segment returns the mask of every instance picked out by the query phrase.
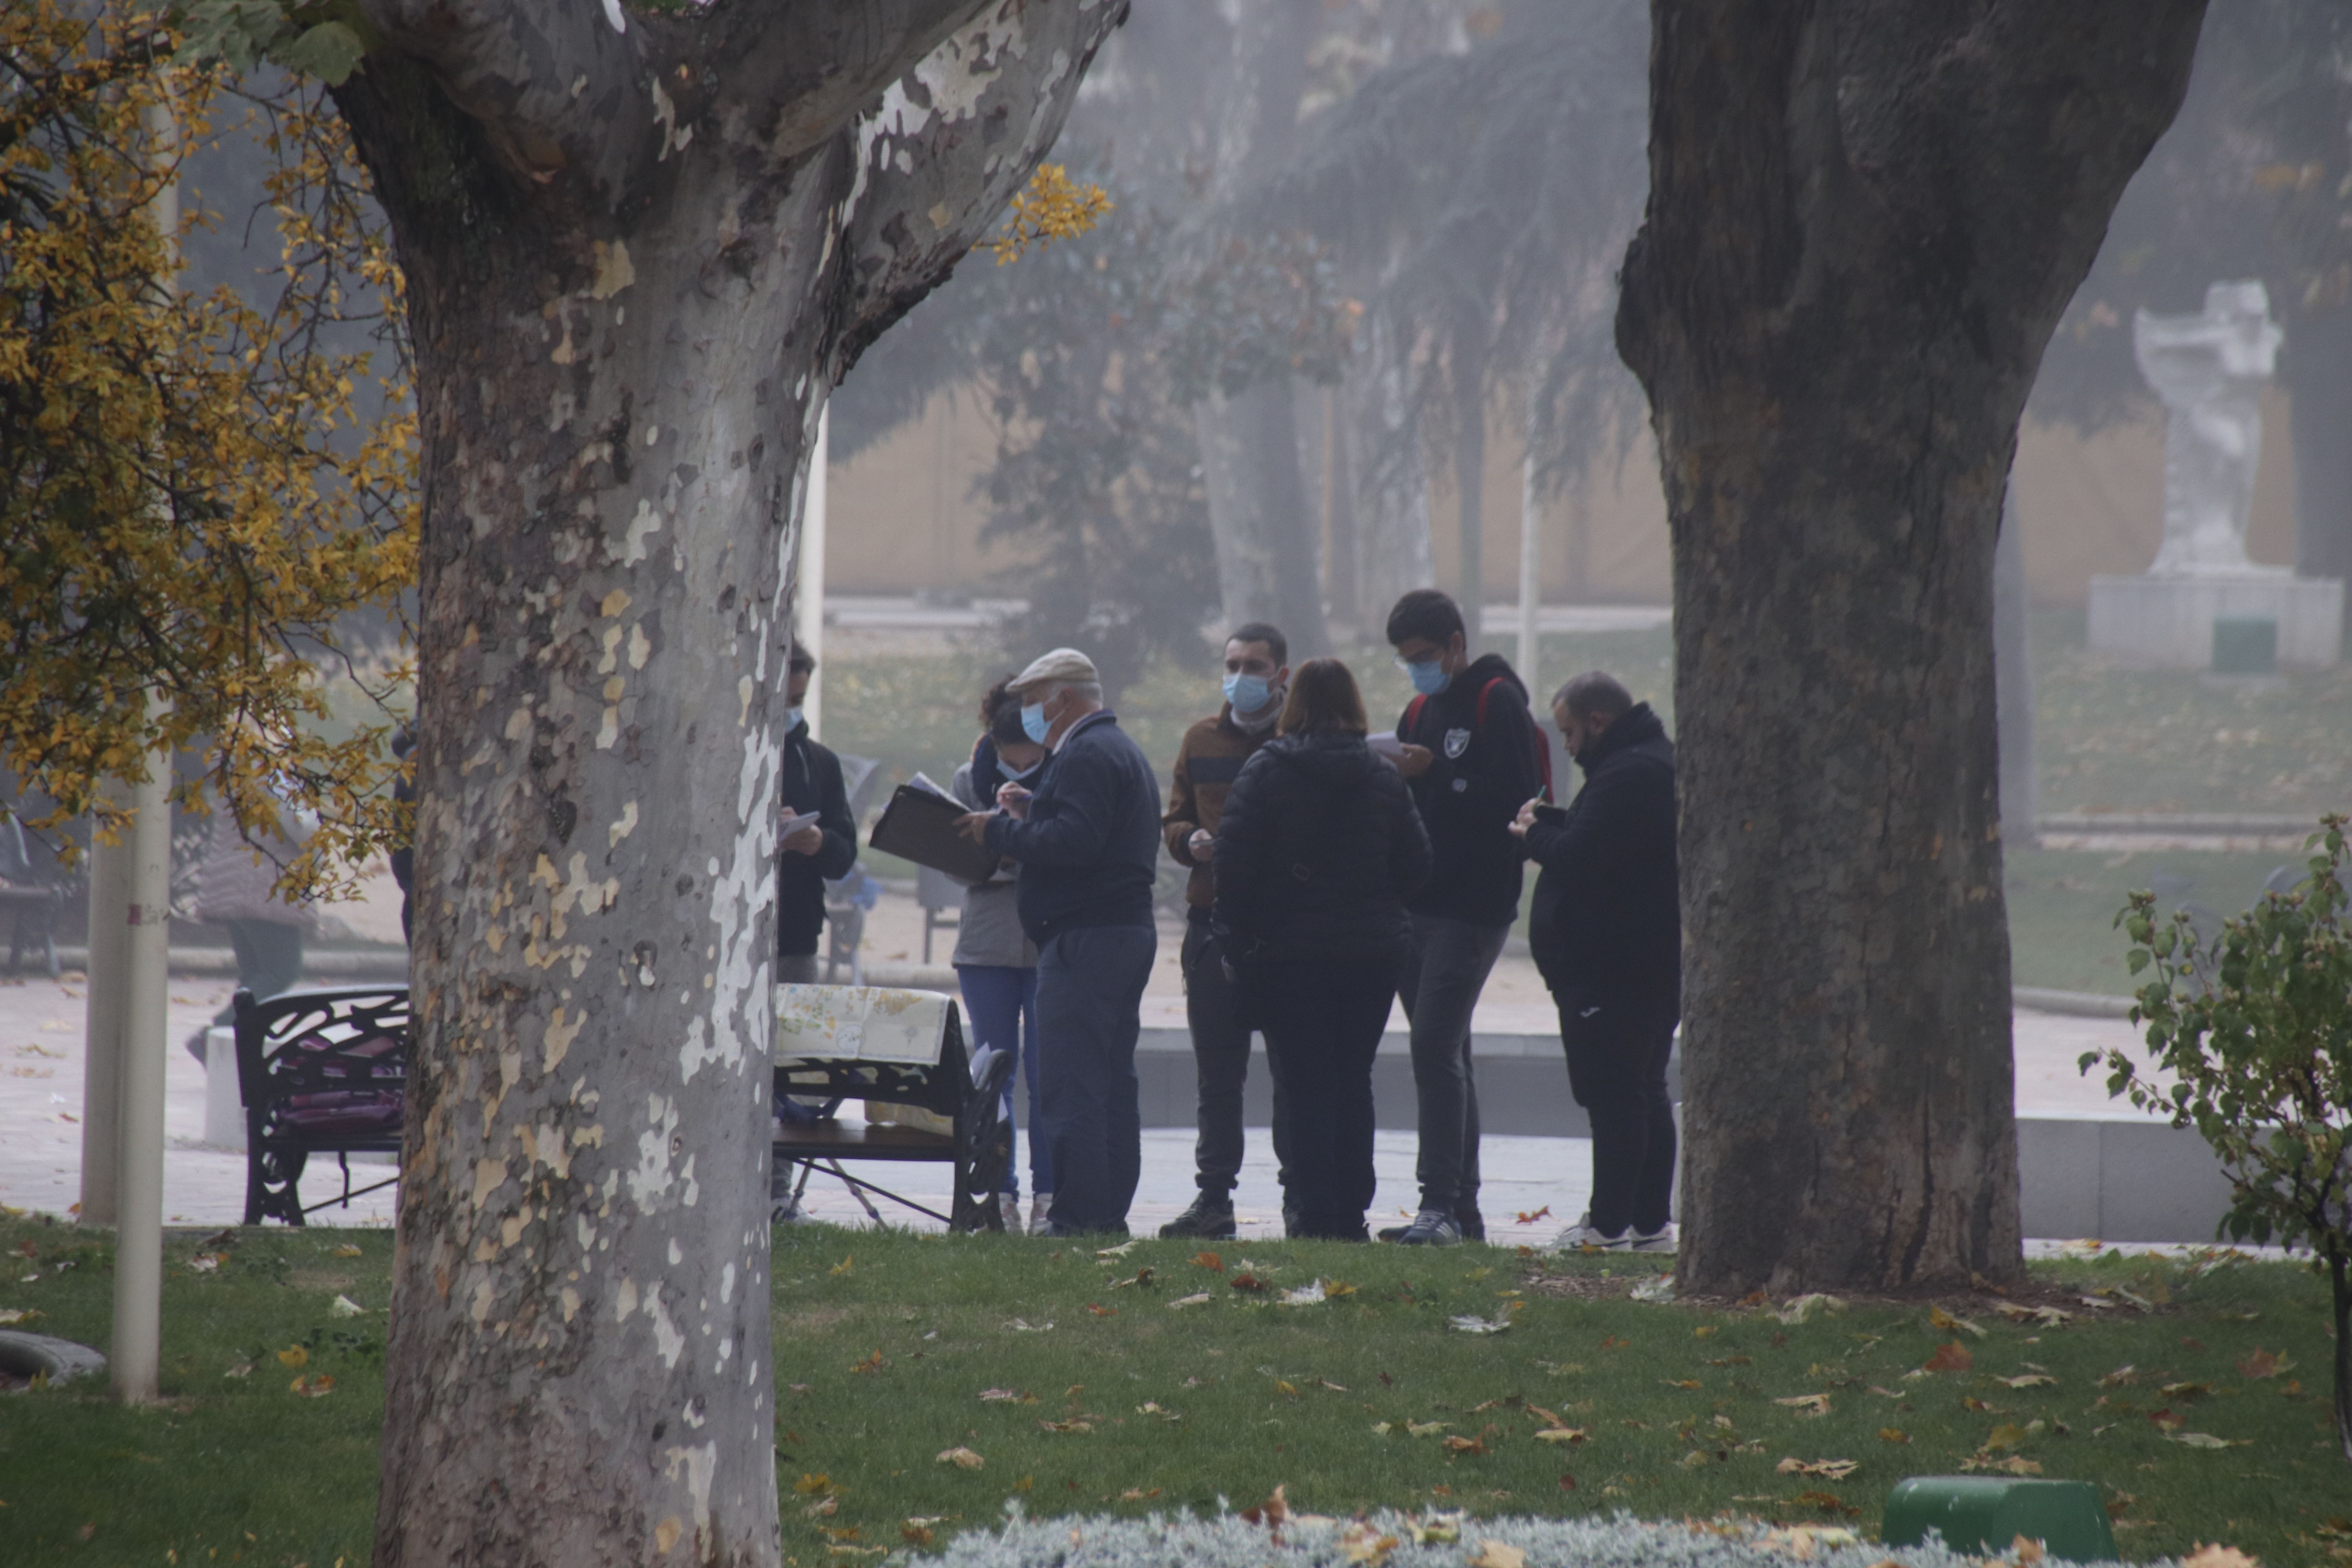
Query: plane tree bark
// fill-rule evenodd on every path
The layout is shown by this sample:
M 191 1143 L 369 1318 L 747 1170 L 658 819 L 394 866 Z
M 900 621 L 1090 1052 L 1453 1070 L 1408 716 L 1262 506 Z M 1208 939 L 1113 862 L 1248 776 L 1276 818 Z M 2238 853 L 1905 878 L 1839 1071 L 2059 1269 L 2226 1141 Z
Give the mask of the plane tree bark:
M 424 504 L 414 983 L 417 1028 L 393 1297 L 376 1563 L 778 1563 L 766 1185 L 775 837 L 793 565 L 814 433 L 827 392 L 862 347 L 937 282 L 988 228 L 1055 136 L 1095 47 L 1125 13 L 1120 0 L 874 0 L 780 7 L 736 0 L 661 15 L 551 0 L 363 0 L 376 47 L 336 96 L 388 212 L 405 277 L 421 417 Z
M 1649 393 L 1667 497 L 1673 552 L 1685 955 L 1685 1147 L 1680 1277 L 1700 1291 L 1875 1288 L 2021 1269 L 2007 941 L 1997 787 L 1991 563 L 2018 418 L 2055 320 L 2093 258 L 2121 189 L 2179 106 L 2202 18 L 2203 0 L 2153 0 L 2131 7 L 2053 6 L 2024 0 L 1654 0 L 1648 212 L 1623 265 L 1618 346 Z

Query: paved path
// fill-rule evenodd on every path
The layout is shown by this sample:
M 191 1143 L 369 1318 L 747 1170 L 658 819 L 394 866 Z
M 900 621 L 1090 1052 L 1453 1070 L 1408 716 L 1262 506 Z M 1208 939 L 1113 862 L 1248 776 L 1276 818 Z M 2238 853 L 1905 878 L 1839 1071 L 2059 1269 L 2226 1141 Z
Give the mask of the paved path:
M 84 987 L 77 979 L 0 981 L 0 1205 L 62 1214 L 78 1203 L 80 1160 Z M 171 1224 L 234 1224 L 242 1213 L 244 1157 L 204 1144 L 205 1077 L 194 1059 L 177 1045 L 226 1003 L 227 981 L 181 979 L 173 984 L 166 1123 L 165 1211 Z M 1585 1140 L 1491 1136 L 1483 1142 L 1486 1209 L 1496 1237 L 1545 1237 L 1582 1210 L 1589 1192 L 1590 1146 Z M 2074 1058 L 2084 1049 L 2132 1041 L 2128 1024 L 2020 1012 L 2017 1017 L 2020 1112 L 2046 1116 L 2113 1112 L 2101 1086 L 2076 1074 Z M 1192 1134 L 1183 1130 L 1152 1130 L 1144 1136 L 1144 1171 L 1133 1221 L 1153 1228 L 1181 1210 L 1192 1195 Z M 1253 1129 L 1236 1205 L 1247 1235 L 1279 1234 L 1279 1198 L 1267 1134 Z M 1400 1212 L 1412 1202 L 1413 1137 L 1409 1132 L 1382 1131 L 1376 1141 L 1377 1216 Z M 1549 1023 L 1548 1009 L 1515 994 L 1517 977 L 1508 973 L 1477 1019 L 1481 1032 L 1536 1031 Z M 390 1220 L 392 1194 L 386 1191 L 317 1215 L 313 1223 L 381 1225 Z M 818 1216 L 863 1224 L 864 1213 L 838 1183 L 820 1177 L 812 1189 Z M 892 1169 L 907 1193 L 944 1209 L 948 1184 L 944 1168 Z M 1149 997 L 1150 1021 L 1181 1026 L 1181 997 Z M 314 1201 L 331 1193 L 331 1167 L 308 1179 L 304 1196 Z M 1547 1219 L 1521 1228 L 1512 1216 L 1548 1209 Z M 354 1166 L 355 1183 L 365 1185 L 369 1167 Z

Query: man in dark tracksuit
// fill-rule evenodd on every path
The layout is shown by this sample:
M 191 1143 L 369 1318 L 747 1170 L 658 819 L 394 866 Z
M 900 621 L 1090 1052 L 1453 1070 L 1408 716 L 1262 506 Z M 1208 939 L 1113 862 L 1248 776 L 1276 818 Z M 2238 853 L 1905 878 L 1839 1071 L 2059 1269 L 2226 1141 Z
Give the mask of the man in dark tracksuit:
M 1381 1237 L 1411 1245 L 1447 1245 L 1485 1237 L 1477 1205 L 1479 1123 L 1472 1058 L 1472 1013 L 1517 912 L 1522 882 L 1520 847 L 1509 830 L 1521 804 L 1547 790 L 1548 749 L 1529 713 L 1526 688 L 1500 655 L 1469 658 L 1461 612 L 1444 594 L 1427 588 L 1406 594 L 1391 612 L 1386 633 L 1419 693 L 1398 724 L 1399 768 L 1408 778 L 1433 847 L 1433 874 L 1409 903 L 1414 932 L 1398 989 L 1409 1019 L 1419 1119 L 1420 1211 L 1409 1226 L 1383 1230 Z
M 788 731 L 784 744 L 781 805 L 788 811 L 817 819 L 785 836 L 779 845 L 776 982 L 811 984 L 818 979 L 817 942 L 825 918 L 824 882 L 846 876 L 857 858 L 856 827 L 850 815 L 838 756 L 812 738 L 802 709 L 816 660 L 797 645 L 790 652 L 787 669 Z
M 1162 827 L 1171 858 L 1191 870 L 1186 891 L 1188 921 L 1181 954 L 1188 1026 L 1195 1056 L 1197 1089 L 1196 1197 L 1191 1207 L 1160 1230 L 1163 1238 L 1227 1239 L 1237 1234 L 1231 1198 L 1244 1156 L 1244 1099 L 1253 1030 L 1242 1018 L 1236 984 L 1226 975 L 1223 953 L 1209 925 L 1214 892 L 1211 851 L 1227 795 L 1244 763 L 1274 735 L 1286 691 L 1286 638 L 1267 623 L 1249 623 L 1236 629 L 1225 644 L 1224 708 L 1188 728 L 1180 744 Z
M 1055 1184 L 1049 1235 L 1122 1234 L 1140 1173 L 1140 1119 L 1134 1057 L 1139 1035 L 1139 1005 L 1157 949 L 1151 896 L 1160 840 L 1157 781 L 1145 755 L 1103 706 L 1099 678 L 1085 654 L 1064 647 L 1042 657 L 1015 678 L 1025 733 L 1050 751 L 1034 794 L 1011 783 L 999 789 L 997 812 L 970 814 L 960 826 L 995 853 L 1021 863 L 1016 905 L 1024 931 L 1039 950 L 1036 998 L 1044 1121 L 1051 1132 Z
M 1559 1247 L 1672 1251 L 1668 1212 L 1677 1143 L 1665 1074 L 1679 1012 L 1680 942 L 1674 747 L 1659 718 L 1612 678 L 1594 671 L 1569 681 L 1554 700 L 1553 716 L 1587 782 L 1564 813 L 1529 801 L 1514 826 L 1540 870 L 1529 920 L 1531 952 L 1557 1002 L 1572 1094 L 1591 1116 L 1593 1161 L 1592 1195 L 1587 1214 L 1559 1238 Z

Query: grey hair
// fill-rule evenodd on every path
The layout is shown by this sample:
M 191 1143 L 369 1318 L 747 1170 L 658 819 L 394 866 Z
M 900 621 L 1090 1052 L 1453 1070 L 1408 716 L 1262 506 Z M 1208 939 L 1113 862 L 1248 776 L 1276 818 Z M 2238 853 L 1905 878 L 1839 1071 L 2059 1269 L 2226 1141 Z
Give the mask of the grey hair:
M 1627 688 L 1613 676 L 1599 671 L 1589 671 L 1573 677 L 1560 686 L 1551 700 L 1553 708 L 1564 707 L 1579 719 L 1598 715 L 1613 721 L 1629 711 L 1634 701 Z
M 1052 700 L 1056 694 L 1066 692 L 1076 696 L 1081 700 L 1098 706 L 1104 701 L 1103 686 L 1097 681 L 1086 682 L 1064 680 L 1051 680 L 1033 689 L 1032 700 L 1040 704 Z

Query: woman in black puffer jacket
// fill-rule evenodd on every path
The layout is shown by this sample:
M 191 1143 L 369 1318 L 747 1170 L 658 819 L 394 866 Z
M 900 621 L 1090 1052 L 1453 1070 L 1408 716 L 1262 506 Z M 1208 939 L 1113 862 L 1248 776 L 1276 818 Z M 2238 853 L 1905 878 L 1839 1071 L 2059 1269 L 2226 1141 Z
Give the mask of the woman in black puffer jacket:
M 1238 978 L 1251 1022 L 1265 1036 L 1272 1070 L 1283 1087 L 1286 1207 L 1296 1236 L 1368 1240 L 1364 1216 L 1374 1194 L 1371 1068 L 1388 1018 L 1411 926 L 1402 900 L 1426 879 L 1432 860 L 1428 837 L 1402 774 L 1366 745 L 1367 717 L 1356 683 L 1341 661 L 1315 658 L 1295 674 L 1276 738 L 1250 758 L 1233 784 L 1215 839 L 1213 927 Z

